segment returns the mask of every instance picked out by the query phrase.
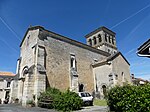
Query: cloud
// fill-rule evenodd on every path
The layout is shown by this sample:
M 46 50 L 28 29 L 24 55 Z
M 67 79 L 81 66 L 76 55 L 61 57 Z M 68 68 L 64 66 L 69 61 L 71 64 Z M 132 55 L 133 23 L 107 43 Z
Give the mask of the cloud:
M 133 51 L 136 51 L 136 48 L 134 48 L 132 49 L 125 54 L 127 56 L 128 55 L 130 55 L 136 52 Z
M 139 13 L 150 7 L 150 4 L 149 4 L 146 6 L 134 13 L 123 20 L 119 22 L 110 28 L 112 29 L 118 26 L 131 18 L 135 16 Z
M 4 19 L 0 16 L 0 19 L 3 24 L 12 32 L 17 39 L 21 42 L 21 40 L 15 31 L 8 25 Z
M 4 44 L 15 52 L 18 53 L 18 50 L 12 47 L 12 45 L 11 47 L 9 43 L 1 38 L 0 41 L 2 41 Z

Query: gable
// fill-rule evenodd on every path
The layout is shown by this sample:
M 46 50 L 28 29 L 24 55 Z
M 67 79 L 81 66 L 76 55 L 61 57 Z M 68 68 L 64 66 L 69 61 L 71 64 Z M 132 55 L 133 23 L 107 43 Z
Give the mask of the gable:
M 125 62 L 126 60 L 126 62 L 129 66 L 130 64 L 127 60 L 123 55 L 121 52 L 117 52 L 117 53 L 109 57 L 108 57 L 107 61 L 109 61 L 113 60 L 119 56 L 121 56 L 122 57 Z
M 44 28 L 40 26 L 34 26 L 36 27 L 32 27 L 28 28 L 20 44 L 20 48 L 21 47 L 25 40 L 27 36 L 28 34 L 29 36 L 29 32 L 33 30 L 36 30 L 40 28 Z
M 139 47 L 137 52 L 138 56 L 148 56 L 149 58 L 150 54 L 150 38 L 149 40 L 144 43 L 144 44 Z

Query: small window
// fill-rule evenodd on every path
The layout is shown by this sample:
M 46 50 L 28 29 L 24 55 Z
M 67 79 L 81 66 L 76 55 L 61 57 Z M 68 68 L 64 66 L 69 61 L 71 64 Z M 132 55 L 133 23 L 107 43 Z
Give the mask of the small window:
M 99 40 L 100 43 L 102 41 L 100 33 L 98 36 Z
M 124 72 L 122 72 L 122 82 L 124 82 L 125 81 L 124 76 Z
M 111 37 L 109 35 L 109 43 L 111 43 Z
M 115 75 L 115 80 L 118 80 L 118 75 Z
M 114 39 L 112 37 L 112 43 L 114 46 Z
M 75 55 L 72 55 L 71 53 L 70 65 L 70 67 L 76 69 L 76 62 Z
M 92 40 L 90 38 L 89 41 L 88 41 L 90 46 L 92 46 Z
M 29 45 L 29 41 L 30 35 L 27 37 L 27 47 Z
M 97 44 L 96 37 L 93 37 L 94 43 L 94 45 Z
M 109 76 L 109 81 L 112 81 L 113 79 L 113 75 L 111 73 Z

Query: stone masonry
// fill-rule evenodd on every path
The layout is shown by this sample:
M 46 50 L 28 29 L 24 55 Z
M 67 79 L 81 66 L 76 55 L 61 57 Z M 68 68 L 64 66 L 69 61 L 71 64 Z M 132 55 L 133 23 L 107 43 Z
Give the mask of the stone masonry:
M 33 27 L 29 27 L 24 37 L 20 46 L 21 50 L 17 65 L 17 73 L 19 77 L 18 86 L 18 97 L 20 102 L 25 106 L 29 99 L 34 99 L 37 104 L 37 98 L 41 91 L 45 91 L 46 88 L 50 87 L 54 87 L 59 89 L 62 91 L 69 89 L 76 92 L 81 91 L 87 91 L 91 93 L 96 93 L 103 98 L 105 89 L 109 87 L 107 86 L 112 86 L 117 84 L 122 85 L 122 83 L 116 83 L 120 81 L 126 81 L 130 82 L 130 72 L 129 67 L 130 65 L 122 54 L 117 50 L 115 37 L 115 33 L 104 27 L 98 29 L 85 36 L 87 37 L 87 45 L 79 42 L 47 30 L 40 26 Z M 109 80 L 114 77 L 115 80 Z

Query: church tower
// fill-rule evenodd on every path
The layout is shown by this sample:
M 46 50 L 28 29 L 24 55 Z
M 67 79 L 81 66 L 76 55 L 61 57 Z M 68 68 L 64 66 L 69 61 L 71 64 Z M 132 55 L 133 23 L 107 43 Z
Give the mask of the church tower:
M 89 45 L 95 48 L 102 50 L 111 54 L 112 55 L 117 52 L 116 39 L 116 33 L 103 26 L 104 27 L 101 27 L 93 31 L 85 36 L 86 38 L 87 45 Z

